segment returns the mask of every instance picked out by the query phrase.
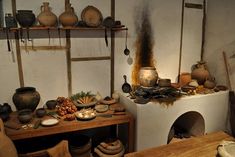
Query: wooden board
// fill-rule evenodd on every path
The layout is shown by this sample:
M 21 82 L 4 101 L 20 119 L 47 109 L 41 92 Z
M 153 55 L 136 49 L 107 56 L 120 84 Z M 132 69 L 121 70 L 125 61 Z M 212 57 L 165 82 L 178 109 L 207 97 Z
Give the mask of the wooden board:
M 222 140 L 234 140 L 235 142 L 235 139 L 229 135 L 221 131 L 222 132 L 217 132 L 198 137 L 189 138 L 189 139 L 183 141 L 157 147 L 144 150 L 143 151 L 126 154 L 125 157 L 216 157 L 217 153 L 217 147 Z

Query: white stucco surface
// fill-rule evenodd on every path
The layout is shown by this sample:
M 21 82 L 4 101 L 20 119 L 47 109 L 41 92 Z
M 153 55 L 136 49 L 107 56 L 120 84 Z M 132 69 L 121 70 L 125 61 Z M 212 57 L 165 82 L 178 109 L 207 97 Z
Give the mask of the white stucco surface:
M 197 113 L 201 114 L 205 122 L 205 133 L 209 133 L 222 130 L 227 132 L 228 128 L 228 91 L 223 91 L 217 93 L 202 95 L 187 96 L 183 97 L 176 101 L 171 105 L 167 107 L 162 104 L 151 102 L 144 104 L 137 104 L 133 102 L 133 100 L 129 99 L 125 93 L 121 93 L 120 102 L 124 104 L 128 111 L 132 113 L 135 118 L 135 125 L 136 129 L 135 136 L 135 150 L 138 151 L 148 148 L 159 146 L 167 143 L 169 132 L 175 120 L 185 113 L 192 111 L 199 112 Z

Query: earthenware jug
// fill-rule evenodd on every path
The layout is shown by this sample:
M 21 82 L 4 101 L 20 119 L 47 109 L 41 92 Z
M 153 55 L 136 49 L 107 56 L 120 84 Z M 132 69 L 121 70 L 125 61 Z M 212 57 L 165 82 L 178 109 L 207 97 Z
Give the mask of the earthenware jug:
M 57 19 L 56 15 L 52 12 L 50 7 L 49 6 L 49 2 L 43 2 L 43 5 L 41 7 L 41 12 L 37 17 L 38 22 L 39 20 L 40 25 L 47 26 L 55 26 L 57 23 Z
M 66 27 L 67 26 L 75 26 L 77 24 L 78 20 L 78 18 L 74 11 L 73 7 L 71 7 L 71 4 L 67 4 L 66 7 L 65 13 L 64 11 L 59 17 L 59 20 L 62 25 L 62 26 Z
M 153 87 L 155 85 L 158 78 L 158 74 L 155 68 L 156 67 L 141 67 L 139 73 L 139 82 L 141 86 L 146 87 Z
M 17 156 L 17 151 L 13 142 L 12 141 L 5 133 L 3 121 L 0 118 L 0 142 L 1 140 L 0 145 L 0 156 L 3 157 L 17 157 L 18 155 Z
M 34 111 L 39 103 L 40 99 L 40 95 L 38 91 L 36 91 L 36 88 L 32 87 L 23 87 L 16 89 L 16 91 L 13 96 L 12 98 L 14 105 L 15 103 L 16 108 L 18 111 L 24 109 L 32 109 L 30 110 Z
M 197 80 L 199 85 L 203 85 L 204 83 L 207 79 L 208 78 L 210 77 L 209 71 L 208 71 L 206 66 L 206 62 L 202 61 L 199 61 L 197 64 L 193 65 L 192 70 L 192 71 L 191 75 L 192 79 L 196 79 Z

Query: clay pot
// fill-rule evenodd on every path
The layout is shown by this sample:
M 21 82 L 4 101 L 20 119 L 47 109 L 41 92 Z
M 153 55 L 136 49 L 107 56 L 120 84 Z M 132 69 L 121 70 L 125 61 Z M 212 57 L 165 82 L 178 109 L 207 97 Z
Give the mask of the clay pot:
M 16 89 L 16 91 L 13 96 L 12 98 L 14 105 L 15 103 L 16 108 L 18 111 L 24 109 L 32 109 L 30 110 L 34 111 L 39 103 L 40 99 L 40 95 L 36 90 L 34 87 L 23 87 Z
M 204 83 L 204 87 L 209 89 L 213 89 L 216 85 L 215 80 L 206 80 Z
M 158 78 L 158 75 L 156 70 L 155 67 L 142 67 L 139 72 L 139 82 L 141 86 L 146 87 L 151 87 L 155 86 L 156 82 Z
M 38 22 L 39 20 L 40 25 L 47 26 L 55 26 L 57 23 L 57 17 L 52 11 L 51 13 L 51 8 L 49 6 L 49 2 L 43 2 L 43 5 L 41 7 L 41 12 L 37 17 Z
M 90 157 L 91 148 L 92 144 L 91 138 L 85 135 L 72 135 L 72 137 L 68 140 L 69 142 L 69 149 L 72 156 Z
M 179 80 L 180 85 L 181 87 L 187 85 L 188 85 L 189 82 L 191 82 L 191 73 L 183 72 L 185 73 L 181 73 L 179 77 L 180 77 Z
M 22 109 L 24 110 L 20 110 L 18 113 L 18 118 L 20 122 L 24 124 L 30 122 L 31 121 L 33 117 L 32 112 L 30 109 Z
M 210 76 L 209 72 L 206 67 L 206 63 L 203 61 L 199 61 L 198 64 L 197 64 L 193 66 L 191 75 L 192 79 L 196 79 L 197 80 L 199 85 L 203 85 L 204 83 Z
M 16 16 L 16 18 L 21 27 L 31 27 L 35 22 L 35 16 L 33 12 L 31 11 L 33 10 L 18 10 Z
M 3 157 L 18 157 L 18 155 L 16 154 L 18 154 L 14 144 L 10 138 L 5 134 L 4 124 L 2 120 L 0 118 L 0 142 L 1 140 L 0 145 L 0 156 Z
M 64 11 L 59 17 L 59 20 L 62 25 L 62 26 L 66 27 L 67 26 L 76 26 L 77 22 L 78 22 L 78 18 L 76 14 L 75 15 L 73 7 L 71 7 L 71 4 L 67 4 L 66 7 L 65 13 Z

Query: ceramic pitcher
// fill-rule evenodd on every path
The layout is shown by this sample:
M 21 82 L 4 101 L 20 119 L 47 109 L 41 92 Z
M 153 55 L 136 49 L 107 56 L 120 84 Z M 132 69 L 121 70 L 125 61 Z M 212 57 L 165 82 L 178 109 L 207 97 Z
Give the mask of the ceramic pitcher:
M 65 13 L 64 11 L 59 17 L 59 20 L 60 22 L 64 27 L 69 26 L 75 26 L 77 24 L 78 20 L 78 18 L 74 11 L 73 7 L 71 7 L 71 4 L 67 4 L 66 7 Z
M 41 7 L 41 12 L 37 17 L 38 22 L 39 20 L 40 25 L 47 26 L 55 26 L 57 23 L 57 19 L 56 15 L 52 12 L 50 7 L 49 6 L 49 2 L 43 2 L 43 5 Z

